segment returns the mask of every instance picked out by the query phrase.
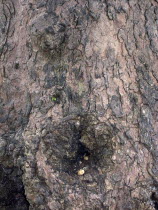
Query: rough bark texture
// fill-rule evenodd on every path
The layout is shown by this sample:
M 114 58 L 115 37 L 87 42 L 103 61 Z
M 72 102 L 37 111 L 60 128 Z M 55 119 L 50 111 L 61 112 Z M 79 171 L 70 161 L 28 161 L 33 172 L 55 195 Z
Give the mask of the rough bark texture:
M 34 210 L 88 210 L 92 209 L 119 210 L 151 210 L 158 209 L 158 69 L 158 0 L 0 0 L 0 46 L 1 64 L 0 85 L 1 89 L 0 104 L 0 132 L 1 136 L 0 143 L 0 209 L 17 210 L 27 209 Z M 78 175 L 78 171 L 82 169 L 86 173 L 82 176 Z

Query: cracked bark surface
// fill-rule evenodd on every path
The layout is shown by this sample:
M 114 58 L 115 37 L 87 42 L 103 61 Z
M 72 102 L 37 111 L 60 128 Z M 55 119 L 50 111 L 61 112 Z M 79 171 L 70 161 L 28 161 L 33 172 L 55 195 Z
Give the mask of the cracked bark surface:
M 66 210 L 89 209 L 125 210 L 129 209 L 150 210 L 158 209 L 158 79 L 157 62 L 158 52 L 158 2 L 153 0 L 57 0 L 0 0 L 0 54 L 1 58 L 0 91 L 0 187 L 0 209 L 14 209 L 51 210 L 62 209 Z M 84 176 L 77 175 L 80 169 L 84 170 Z

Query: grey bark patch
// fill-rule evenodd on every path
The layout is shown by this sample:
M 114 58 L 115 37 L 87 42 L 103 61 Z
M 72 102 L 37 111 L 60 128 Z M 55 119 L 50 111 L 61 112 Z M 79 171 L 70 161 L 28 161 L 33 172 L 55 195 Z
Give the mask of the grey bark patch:
M 57 79 L 59 78 L 47 75 L 45 79 L 44 89 L 45 88 L 50 89 L 51 88 L 57 84 L 58 80 Z
M 144 106 L 141 110 L 141 114 L 139 122 L 140 129 L 141 133 L 140 131 L 141 142 L 145 144 L 148 149 L 151 150 L 152 148 L 152 138 L 151 134 L 153 130 L 152 123 L 152 116 L 151 112 L 148 107 Z
M 98 116 L 104 116 L 105 112 L 105 110 L 103 106 L 99 104 L 99 105 L 96 106 L 96 110 L 98 114 Z
M 152 6 L 146 10 L 145 14 L 146 22 L 146 26 L 145 24 L 147 33 L 150 43 L 150 47 L 153 52 L 157 55 L 158 53 L 158 46 L 157 42 L 158 44 L 157 39 L 158 35 L 157 26 L 157 22 L 155 21 L 156 19 L 157 18 L 154 10 L 158 7 L 154 6 Z
M 108 47 L 106 54 L 107 60 L 108 58 L 109 66 L 113 66 L 115 63 L 116 62 L 115 49 L 114 49 L 110 47 Z
M 82 79 L 83 79 L 83 73 L 81 69 L 82 68 L 73 68 L 72 70 L 75 75 L 75 79 L 79 80 Z
M 30 78 L 34 81 L 36 81 L 37 77 L 38 77 L 37 72 L 33 69 L 31 69 L 30 72 Z
M 44 87 L 48 89 L 52 88 L 52 87 L 57 85 L 58 86 L 64 87 L 63 86 L 65 85 L 66 79 L 67 66 L 63 64 L 64 65 L 57 64 L 57 65 L 55 64 L 53 65 L 49 63 L 48 63 L 43 66 L 43 71 L 44 71 L 46 76 L 45 77 L 44 81 L 45 81 Z
M 27 93 L 26 100 L 26 105 L 24 111 L 24 116 L 27 117 L 29 116 L 32 109 L 32 106 L 31 97 L 30 93 Z
M 113 112 L 116 117 L 122 117 L 123 115 L 122 107 L 121 102 L 119 97 L 115 95 L 113 95 L 111 99 L 110 106 Z
M 114 7 L 109 5 L 107 11 L 107 15 L 110 20 L 115 20 L 116 18 L 116 12 Z
M 50 74 L 53 70 L 53 66 L 51 64 L 47 63 L 43 66 L 43 70 L 46 74 Z
M 46 33 L 53 35 L 55 35 L 55 33 L 52 26 L 47 26 L 49 27 L 45 29 Z
M 67 87 L 64 91 L 66 94 L 68 98 L 68 101 L 71 101 L 75 103 L 79 104 L 80 100 L 80 97 L 78 93 L 74 91 L 71 87 L 67 86 Z
M 157 86 L 154 85 L 152 81 L 151 76 L 149 74 L 149 69 L 141 66 L 139 66 L 136 68 L 137 72 L 139 81 L 138 84 L 143 97 L 144 97 L 145 104 L 146 102 L 151 108 L 154 107 L 155 104 L 158 98 L 158 91 Z

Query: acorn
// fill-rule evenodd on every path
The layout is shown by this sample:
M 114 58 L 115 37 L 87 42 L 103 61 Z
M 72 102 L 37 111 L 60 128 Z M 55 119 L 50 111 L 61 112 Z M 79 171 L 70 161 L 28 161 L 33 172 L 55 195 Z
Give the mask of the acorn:
M 79 171 L 78 169 L 78 175 L 80 176 L 84 175 L 85 172 L 84 169 L 80 169 Z
M 84 160 L 88 160 L 90 158 L 88 156 L 84 156 Z

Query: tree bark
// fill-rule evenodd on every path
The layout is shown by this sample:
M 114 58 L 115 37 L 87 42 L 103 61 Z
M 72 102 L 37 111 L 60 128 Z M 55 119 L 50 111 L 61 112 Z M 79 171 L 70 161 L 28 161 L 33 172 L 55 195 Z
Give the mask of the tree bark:
M 0 132 L 1 136 L 0 143 L 0 209 L 63 210 L 93 209 L 122 210 L 151 210 L 158 209 L 158 72 L 158 0 L 27 0 L 0 0 L 0 48 L 1 64 L 0 85 L 1 89 L 0 104 Z

